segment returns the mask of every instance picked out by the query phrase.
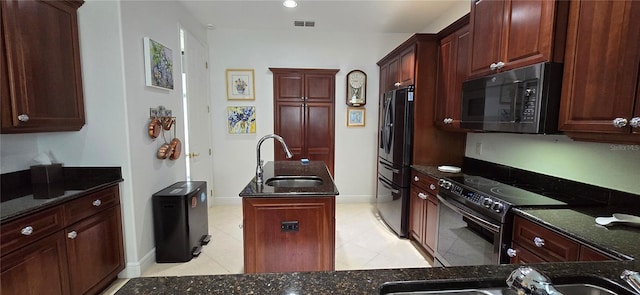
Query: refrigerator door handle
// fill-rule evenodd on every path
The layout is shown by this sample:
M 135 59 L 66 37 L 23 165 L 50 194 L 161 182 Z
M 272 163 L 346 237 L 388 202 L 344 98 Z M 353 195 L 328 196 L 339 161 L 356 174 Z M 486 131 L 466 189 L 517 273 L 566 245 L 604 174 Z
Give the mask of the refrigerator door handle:
M 390 170 L 395 174 L 401 173 L 400 172 L 400 170 L 392 167 L 392 166 L 382 161 L 379 161 L 379 163 L 389 170 Z
M 397 194 L 400 192 L 398 189 L 395 189 L 389 185 L 388 185 L 386 181 L 379 177 L 379 180 L 382 185 L 386 188 L 390 190 L 392 193 Z

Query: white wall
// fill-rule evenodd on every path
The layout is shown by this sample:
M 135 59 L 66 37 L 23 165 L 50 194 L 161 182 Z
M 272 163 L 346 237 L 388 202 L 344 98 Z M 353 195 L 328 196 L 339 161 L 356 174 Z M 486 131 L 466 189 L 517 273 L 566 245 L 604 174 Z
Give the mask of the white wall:
M 437 33 L 461 17 L 470 12 L 471 5 L 471 1 L 467 0 L 454 0 L 450 8 L 446 11 L 439 17 L 431 22 L 427 27 L 422 30 L 422 32 L 429 33 Z
M 273 77 L 269 67 L 292 68 L 327 68 L 340 70 L 336 76 L 335 111 L 335 157 L 334 176 L 339 192 L 338 202 L 369 202 L 375 199 L 378 92 L 379 71 L 376 62 L 408 38 L 411 34 L 361 34 L 356 37 L 352 34 L 315 32 L 307 27 L 283 31 L 213 30 L 208 33 L 211 66 L 214 178 L 214 203 L 240 203 L 239 193 L 255 174 L 256 158 L 256 144 L 259 138 L 273 132 Z M 366 127 L 346 127 L 346 87 L 345 74 L 354 69 L 362 69 L 367 75 Z M 226 101 L 225 72 L 227 68 L 249 68 L 255 70 L 256 101 Z M 257 133 L 248 135 L 230 135 L 226 129 L 226 107 L 234 105 L 256 105 Z M 270 140 L 262 145 L 262 160 L 273 161 L 273 144 Z

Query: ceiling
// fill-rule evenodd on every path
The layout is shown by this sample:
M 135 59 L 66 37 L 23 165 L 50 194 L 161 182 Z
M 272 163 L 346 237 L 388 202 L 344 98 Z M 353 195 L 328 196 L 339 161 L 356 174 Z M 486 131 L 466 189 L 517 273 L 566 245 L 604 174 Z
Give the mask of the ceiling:
M 339 32 L 386 33 L 412 33 L 421 32 L 433 21 L 458 2 L 469 2 L 469 0 L 345 0 L 341 1 L 323 0 L 299 0 L 296 8 L 287 8 L 282 5 L 282 0 L 179 0 L 199 21 L 212 29 L 301 30 L 307 30 Z M 315 21 L 315 27 L 294 27 L 294 21 Z

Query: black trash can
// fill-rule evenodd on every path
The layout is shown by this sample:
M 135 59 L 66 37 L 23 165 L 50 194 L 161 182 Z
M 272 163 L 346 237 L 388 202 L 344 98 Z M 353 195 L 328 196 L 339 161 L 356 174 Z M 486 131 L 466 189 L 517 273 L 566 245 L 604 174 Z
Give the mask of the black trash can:
M 152 195 L 155 242 L 156 250 L 156 262 L 160 263 L 173 262 L 186 262 L 199 255 L 203 246 L 209 242 L 211 237 L 208 233 L 207 188 L 205 181 L 183 181 L 171 185 Z

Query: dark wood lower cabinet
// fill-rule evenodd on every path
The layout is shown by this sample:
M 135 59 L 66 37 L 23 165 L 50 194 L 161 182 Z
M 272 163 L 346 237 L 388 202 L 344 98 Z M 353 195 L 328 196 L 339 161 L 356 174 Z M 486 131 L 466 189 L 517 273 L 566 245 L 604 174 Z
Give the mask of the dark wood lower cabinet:
M 118 273 L 124 269 L 124 251 L 118 186 L 114 185 L 97 192 L 92 193 L 37 213 L 4 223 L 0 227 L 2 256 L 0 257 L 1 275 L 0 294 L 26 294 L 30 295 L 49 294 L 98 294 L 117 278 Z
M 285 198 L 243 198 L 243 213 L 244 263 L 245 273 L 313 271 L 334 271 L 335 259 L 335 196 L 323 197 Z
M 417 172 L 413 170 L 412 175 L 412 184 L 410 188 L 410 193 L 409 234 L 410 238 L 418 243 L 427 253 L 433 257 L 436 247 L 438 207 L 438 201 L 435 195 L 437 195 L 437 180 L 433 178 Z
M 0 278 L 1 294 L 27 294 L 31 295 L 48 294 L 59 294 L 63 295 L 70 294 L 68 279 L 68 269 L 65 242 L 66 238 L 63 231 L 59 231 L 38 241 L 28 245 L 7 255 L 3 255 L 0 259 L 1 271 Z

